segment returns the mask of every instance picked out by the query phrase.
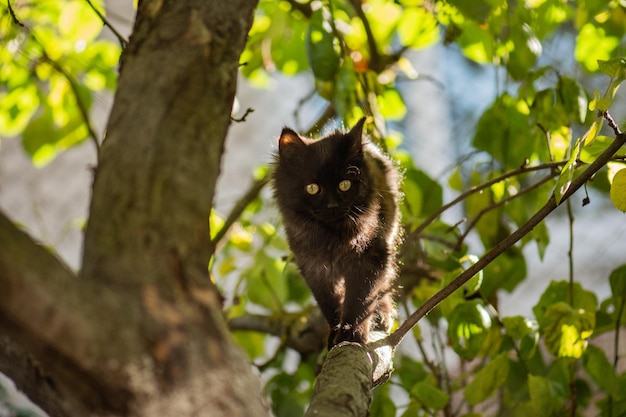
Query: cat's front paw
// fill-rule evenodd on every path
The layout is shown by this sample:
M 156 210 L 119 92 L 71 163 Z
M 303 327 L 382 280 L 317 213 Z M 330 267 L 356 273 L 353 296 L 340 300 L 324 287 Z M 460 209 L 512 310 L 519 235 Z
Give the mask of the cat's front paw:
M 333 345 L 336 345 L 342 342 L 353 342 L 361 344 L 365 344 L 367 340 L 367 335 L 363 330 L 362 326 L 355 326 L 349 323 L 343 323 L 340 327 L 334 341 Z

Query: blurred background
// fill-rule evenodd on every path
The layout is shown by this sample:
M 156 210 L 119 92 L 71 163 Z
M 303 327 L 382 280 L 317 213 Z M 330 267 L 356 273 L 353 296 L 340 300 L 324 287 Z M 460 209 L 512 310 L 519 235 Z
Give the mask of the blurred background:
M 456 165 L 474 152 L 470 144 L 478 118 L 498 94 L 496 79 L 507 76 L 494 67 L 470 62 L 454 45 L 437 44 L 429 48 L 410 52 L 408 56 L 418 74 L 417 79 L 400 81 L 399 86 L 407 108 L 406 117 L 389 125 L 404 137 L 403 147 L 411 153 L 418 167 L 437 180 L 445 179 Z M 96 150 L 89 140 L 64 152 L 44 166 L 35 167 L 18 138 L 3 138 L 0 142 L 0 207 L 11 218 L 22 225 L 29 233 L 54 250 L 74 270 L 80 269 L 83 228 L 88 213 L 93 169 L 96 163 Z M 275 72 L 262 90 L 254 87 L 244 78 L 240 79 L 233 116 L 242 115 L 248 108 L 253 109 L 244 122 L 232 124 L 227 141 L 227 147 L 215 203 L 217 211 L 225 215 L 252 182 L 256 168 L 271 162 L 280 128 L 287 126 L 304 132 L 319 117 L 322 107 L 313 100 L 304 100 L 314 88 L 314 81 L 310 73 L 288 77 Z M 575 277 L 586 288 L 592 288 L 600 298 L 609 295 L 608 274 L 626 260 L 626 216 L 611 205 L 607 195 L 588 187 L 591 204 L 581 207 L 584 194 L 580 191 L 572 199 L 575 220 L 573 224 Z M 551 240 L 544 257 L 540 259 L 533 244 L 524 249 L 528 265 L 528 278 L 511 293 L 502 294 L 499 307 L 502 314 L 532 316 L 531 308 L 551 280 L 567 280 L 569 268 L 570 222 L 562 206 L 547 219 Z M 575 33 L 563 27 L 545 45 L 539 61 L 558 68 L 559 73 L 580 76 L 574 58 Z M 107 0 L 107 18 L 124 37 L 129 37 L 135 11 L 130 1 Z M 96 94 L 91 113 L 98 135 L 103 134 L 113 98 L 109 92 Z M 626 120 L 626 90 L 621 89 L 610 112 L 616 120 Z M 606 88 L 606 77 L 586 77 L 581 79 L 588 91 Z M 443 217 L 450 224 L 456 224 L 463 214 L 453 209 Z M 450 201 L 456 194 L 450 189 L 444 189 L 444 201 Z M 470 241 L 470 246 L 476 245 L 476 253 L 481 251 L 479 242 Z M 105 29 L 102 36 L 115 40 L 111 33 Z M 270 213 L 277 221 L 278 213 Z M 407 343 L 405 349 L 416 348 Z

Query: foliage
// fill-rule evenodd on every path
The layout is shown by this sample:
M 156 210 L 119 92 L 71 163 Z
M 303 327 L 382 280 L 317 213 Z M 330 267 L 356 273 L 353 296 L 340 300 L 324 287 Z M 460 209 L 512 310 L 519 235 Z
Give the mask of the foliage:
M 0 18 L 0 63 L 0 138 L 20 135 L 24 149 L 31 157 L 34 164 L 40 166 L 50 161 L 59 152 L 77 144 L 90 137 L 97 143 L 98 139 L 89 119 L 89 113 L 95 94 L 116 88 L 117 70 L 120 48 L 117 44 L 97 38 L 102 29 L 102 21 L 92 8 L 103 10 L 103 1 L 95 0 L 90 3 L 79 0 L 64 1 L 38 0 L 33 2 L 3 3 Z
M 623 56 L 626 12 L 622 1 L 593 0 L 575 3 L 558 0 L 530 0 L 515 2 L 500 0 L 372 0 L 286 1 L 260 0 L 240 71 L 254 86 L 266 87 L 275 70 L 288 75 L 308 72 L 316 82 L 313 98 L 327 106 L 319 125 L 334 117 L 348 125 L 363 115 L 373 116 L 368 133 L 396 159 L 405 171 L 403 214 L 405 230 L 398 304 L 410 313 L 515 229 L 523 226 L 552 195 L 565 205 L 572 181 L 611 144 L 618 129 L 608 113 L 626 76 L 626 60 Z M 594 338 L 610 333 L 617 348 L 626 318 L 626 265 L 617 265 L 608 278 L 612 293 L 604 299 L 574 280 L 549 282 L 529 316 L 502 317 L 498 311 L 498 294 L 512 291 L 527 278 L 523 248 L 534 243 L 542 257 L 550 241 L 549 231 L 542 223 L 432 311 L 412 332 L 409 349 L 397 350 L 392 380 L 376 390 L 370 413 L 377 416 L 467 415 L 581 415 L 586 409 L 609 417 L 626 414 L 626 373 L 618 371 L 619 357 L 594 345 Z M 102 22 L 85 1 L 38 0 L 4 7 L 0 22 L 2 66 L 0 73 L 0 136 L 18 135 L 36 165 L 45 163 L 59 151 L 90 137 L 99 143 L 87 116 L 95 93 L 116 88 L 116 69 L 120 47 L 98 39 Z M 322 345 L 294 346 L 298 331 L 312 321 L 313 300 L 291 259 L 280 227 L 267 220 L 273 202 L 263 190 L 270 168 L 259 168 L 253 189 L 238 204 L 240 212 L 227 216 L 211 212 L 210 229 L 218 251 L 209 268 L 225 298 L 225 311 L 236 338 L 265 377 L 267 394 L 277 416 L 301 415 L 309 401 Z M 470 144 L 477 152 L 438 181 L 419 169 L 404 148 L 399 134 L 388 129 L 385 121 L 402 120 L 408 114 L 397 81 L 419 77 L 405 53 L 438 44 L 457 49 L 468 61 L 495 69 L 498 94 L 477 121 Z M 623 150 L 596 176 L 594 183 L 624 212 L 625 167 Z M 575 67 L 564 73 L 542 60 L 543 51 L 557 32 L 574 38 Z M 467 221 L 448 225 L 439 216 L 451 206 L 460 207 Z M 582 72 L 607 86 L 603 92 L 587 87 Z M 452 203 L 445 204 L 442 191 L 447 188 L 460 194 Z M 470 236 L 480 244 L 468 244 Z
M 465 244 L 469 234 L 477 236 L 486 251 L 523 224 L 554 194 L 560 203 L 575 177 L 598 157 L 614 139 L 600 133 L 617 88 L 626 77 L 626 61 L 620 57 L 626 10 L 616 2 L 586 2 L 575 5 L 560 1 L 519 2 L 489 1 L 398 1 L 371 0 L 315 2 L 261 1 L 243 60 L 242 72 L 255 86 L 265 87 L 276 69 L 288 75 L 309 71 L 315 80 L 315 97 L 326 102 L 333 115 L 349 125 L 364 114 L 373 116 L 374 124 L 369 133 L 395 157 L 405 170 L 403 216 L 406 230 L 401 281 L 404 288 L 401 305 L 417 307 L 476 260 L 482 249 Z M 617 341 L 625 318 L 621 304 L 624 295 L 615 289 L 609 299 L 598 301 L 595 293 L 572 281 L 552 281 L 536 304 L 533 317 L 500 317 L 497 308 L 498 293 L 512 291 L 526 279 L 526 261 L 521 249 L 534 242 L 542 256 L 550 240 L 547 228 L 542 224 L 515 246 L 508 249 L 460 292 L 453 293 L 419 325 L 430 332 L 435 352 L 429 352 L 419 327 L 412 334 L 421 354 L 397 352 L 393 384 L 409 401 L 397 402 L 398 394 L 387 388 L 377 389 L 371 408 L 372 415 L 481 415 L 561 415 L 567 410 L 594 409 L 617 416 L 626 401 L 623 392 L 626 374 L 616 374 L 617 358 L 588 342 L 610 330 Z M 493 102 L 478 119 L 471 144 L 482 154 L 451 171 L 448 184 L 434 180 L 416 167 L 396 136 L 380 120 L 400 120 L 408 113 L 396 81 L 417 76 L 404 54 L 409 50 L 430 47 L 438 42 L 458 48 L 467 59 L 506 71 Z M 231 317 L 241 317 L 259 309 L 272 316 L 302 311 L 304 321 L 312 301 L 288 256 L 280 229 L 262 222 L 268 201 L 258 198 L 245 212 L 212 269 L 221 282 L 237 279 L 233 305 L 227 310 Z M 259 332 L 236 332 L 238 338 L 264 370 L 289 376 L 290 384 L 310 388 L 309 381 L 299 379 L 302 366 L 310 370 L 311 359 L 305 353 L 297 371 L 285 371 L 295 359 L 284 353 L 287 335 L 268 353 L 268 340 L 259 339 Z M 575 56 L 581 71 L 604 75 L 605 92 L 589 91 L 575 69 L 563 74 L 550 65 L 541 65 L 542 50 L 556 32 L 569 32 L 574 26 Z M 461 193 L 470 190 L 460 201 L 468 221 L 461 225 L 444 224 L 438 217 L 443 210 L 442 188 L 448 186 Z M 617 157 L 600 175 L 614 185 L 610 192 L 620 209 L 623 157 Z M 298 412 L 283 412 L 277 397 L 276 415 L 297 415 L 307 405 L 307 395 L 290 398 L 299 403 Z M 441 358 L 452 351 L 460 359 L 462 372 L 447 368 Z M 429 265 L 415 274 L 416 265 Z M 274 382 L 269 384 L 270 393 L 276 394 Z

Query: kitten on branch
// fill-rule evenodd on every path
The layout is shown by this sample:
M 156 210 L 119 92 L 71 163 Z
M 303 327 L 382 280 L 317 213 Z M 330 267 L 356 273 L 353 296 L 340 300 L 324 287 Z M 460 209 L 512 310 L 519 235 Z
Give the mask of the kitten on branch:
M 362 138 L 364 117 L 348 133 L 336 131 L 319 139 L 305 139 L 289 128 L 284 128 L 279 139 L 279 147 L 274 174 L 274 194 L 285 225 L 288 242 L 302 273 L 330 327 L 328 342 L 329 348 L 343 341 L 367 343 L 370 330 L 389 332 L 396 314 L 391 292 L 396 275 L 396 248 L 399 238 L 399 187 L 401 177 L 391 160 L 372 143 Z

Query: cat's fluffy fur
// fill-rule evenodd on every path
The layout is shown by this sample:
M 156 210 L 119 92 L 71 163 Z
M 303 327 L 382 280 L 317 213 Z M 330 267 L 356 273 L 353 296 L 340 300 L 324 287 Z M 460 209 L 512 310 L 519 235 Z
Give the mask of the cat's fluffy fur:
M 274 174 L 274 194 L 281 212 L 289 244 L 302 273 L 330 327 L 328 342 L 329 348 L 342 341 L 366 343 L 372 328 L 389 332 L 396 313 L 391 293 L 391 287 L 396 275 L 396 247 L 398 243 L 399 215 L 398 202 L 401 177 L 393 163 L 373 144 L 362 139 L 363 118 L 347 133 L 336 131 L 317 140 L 304 138 L 289 128 L 284 128 L 279 140 L 279 147 Z

